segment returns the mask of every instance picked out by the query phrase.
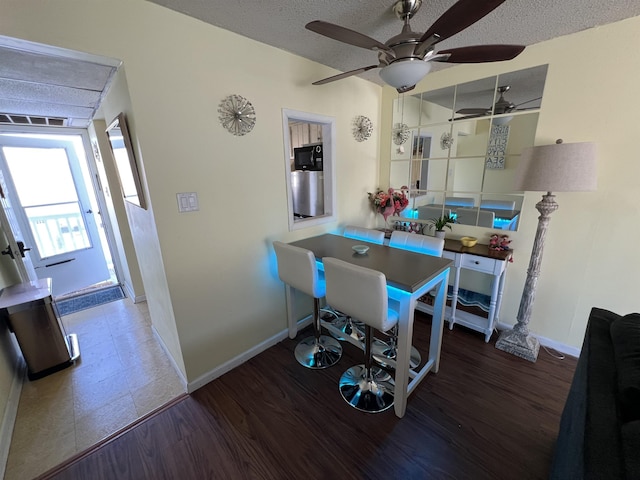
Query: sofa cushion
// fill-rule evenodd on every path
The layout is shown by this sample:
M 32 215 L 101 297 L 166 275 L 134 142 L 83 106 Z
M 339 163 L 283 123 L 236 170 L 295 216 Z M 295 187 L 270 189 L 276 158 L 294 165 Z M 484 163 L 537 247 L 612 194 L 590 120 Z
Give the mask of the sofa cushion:
M 640 313 L 634 313 L 624 316 L 612 322 L 610 329 L 616 364 L 618 384 L 618 396 L 620 404 L 622 420 L 624 422 L 635 420 L 640 420 Z
M 586 334 L 589 346 L 588 351 L 581 353 L 587 355 L 587 383 L 586 387 L 587 403 L 584 443 L 584 478 L 597 480 L 613 478 L 619 479 L 624 477 L 624 464 L 621 453 L 622 448 L 620 432 L 619 411 L 617 396 L 616 365 L 610 330 L 611 324 L 621 318 L 613 312 L 593 307 L 590 314 Z M 572 479 L 578 477 L 566 477 Z
M 640 479 L 640 455 L 637 454 L 640 452 L 640 420 L 628 422 L 621 426 L 621 429 L 626 478 L 628 480 L 636 480 Z

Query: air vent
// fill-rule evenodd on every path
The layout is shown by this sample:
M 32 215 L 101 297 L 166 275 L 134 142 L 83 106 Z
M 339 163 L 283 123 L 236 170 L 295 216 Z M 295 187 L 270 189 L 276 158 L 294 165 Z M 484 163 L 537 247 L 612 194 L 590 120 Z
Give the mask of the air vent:
M 46 126 L 66 126 L 70 123 L 67 118 L 50 117 L 32 116 L 19 115 L 2 113 L 0 116 L 0 124 L 23 125 Z

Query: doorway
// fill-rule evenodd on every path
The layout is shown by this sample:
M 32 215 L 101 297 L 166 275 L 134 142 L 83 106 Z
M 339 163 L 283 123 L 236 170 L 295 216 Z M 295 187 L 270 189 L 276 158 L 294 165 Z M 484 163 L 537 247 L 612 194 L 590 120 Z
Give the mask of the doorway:
M 3 130 L 0 134 L 0 174 L 3 188 L 2 201 L 10 228 L 6 235 L 12 236 L 20 251 L 20 255 L 13 254 L 14 260 L 27 265 L 26 270 L 30 278 L 52 278 L 54 296 L 58 298 L 85 291 L 119 284 L 105 230 L 107 218 L 102 217 L 99 199 L 93 181 L 92 164 L 88 162 L 86 145 L 88 137 L 86 131 L 67 132 L 63 134 L 49 133 L 20 133 Z
M 431 146 L 431 135 L 418 135 L 413 138 L 412 155 L 416 168 L 413 169 L 411 179 L 412 188 L 421 189 L 427 189 L 429 184 L 429 164 L 428 159 L 430 158 Z

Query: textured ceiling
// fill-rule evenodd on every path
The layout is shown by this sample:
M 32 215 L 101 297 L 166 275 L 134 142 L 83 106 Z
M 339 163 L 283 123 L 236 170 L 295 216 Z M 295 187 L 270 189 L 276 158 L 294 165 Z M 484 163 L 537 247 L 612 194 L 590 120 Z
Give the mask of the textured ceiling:
M 403 24 L 392 11 L 393 0 L 148 0 L 222 28 L 296 54 L 344 72 L 379 63 L 375 52 L 344 44 L 307 30 L 303 27 L 312 20 L 322 20 L 355 30 L 382 42 L 400 33 Z M 634 16 L 640 15 L 640 0 L 507 0 L 499 7 L 475 24 L 451 38 L 440 43 L 438 50 L 480 44 L 513 44 L 528 45 Z M 423 0 L 423 5 L 411 21 L 412 30 L 423 32 L 454 4 L 455 0 Z M 382 84 L 377 68 L 358 76 Z M 433 68 L 445 68 L 441 63 Z
M 5 47 L 0 49 L 0 63 L 2 67 L 0 75 L 0 113 L 26 115 L 30 116 L 64 118 L 67 125 L 84 127 L 93 116 L 102 97 L 102 93 L 116 67 L 73 58 L 54 56 L 49 53 L 36 53 Z
M 391 11 L 392 1 L 373 0 L 147 0 L 209 23 L 343 71 L 347 71 L 377 63 L 377 56 L 375 52 L 347 45 L 306 30 L 303 25 L 313 20 L 323 20 L 355 30 L 383 42 L 400 32 L 402 24 Z M 71 118 L 73 126 L 86 126 L 100 102 L 102 93 L 117 66 L 118 61 L 102 61 L 51 48 L 37 48 L 0 36 L 0 113 Z M 507 43 L 528 45 L 593 27 L 640 15 L 640 0 L 507 0 L 504 4 L 472 26 L 451 38 L 440 43 L 438 49 L 480 44 Z M 412 30 L 423 32 L 443 13 L 454 4 L 455 0 L 424 0 L 422 7 L 411 21 Z M 359 76 L 380 84 L 378 70 L 374 69 Z M 620 45 L 621 50 L 635 47 Z M 445 68 L 440 63 L 434 68 Z

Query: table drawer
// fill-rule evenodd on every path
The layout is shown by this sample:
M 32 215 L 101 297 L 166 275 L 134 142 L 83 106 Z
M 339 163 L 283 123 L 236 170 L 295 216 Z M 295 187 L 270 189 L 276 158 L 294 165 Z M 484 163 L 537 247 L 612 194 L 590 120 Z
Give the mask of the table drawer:
M 505 262 L 501 260 L 474 255 L 464 254 L 461 260 L 461 267 L 477 271 L 493 274 L 497 274 L 501 272 Z
M 442 258 L 448 259 L 451 260 L 455 260 L 457 253 L 445 250 L 444 250 L 442 254 Z

